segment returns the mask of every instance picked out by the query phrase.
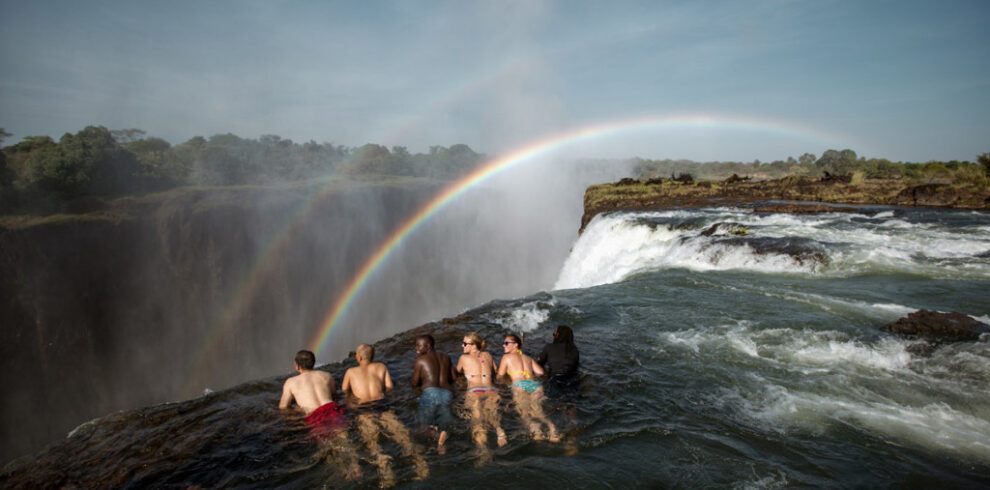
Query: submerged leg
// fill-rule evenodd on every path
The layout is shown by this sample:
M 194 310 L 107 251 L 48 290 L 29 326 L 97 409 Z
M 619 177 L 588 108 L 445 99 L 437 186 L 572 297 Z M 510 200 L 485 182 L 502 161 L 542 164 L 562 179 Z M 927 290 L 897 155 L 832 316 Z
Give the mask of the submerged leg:
M 397 442 L 402 449 L 404 456 L 412 457 L 415 467 L 416 479 L 421 480 L 427 478 L 429 474 L 429 470 L 426 462 L 422 455 L 416 450 L 412 443 L 409 431 L 399 420 L 391 410 L 381 413 L 381 419 L 384 427 L 389 433 L 393 440 Z
M 378 468 L 380 479 L 380 484 L 385 487 L 394 486 L 394 476 L 391 469 L 390 457 L 383 452 L 378 442 L 380 431 L 378 417 L 371 414 L 362 414 L 358 416 L 358 425 L 361 436 L 369 450 L 373 462 Z
M 361 472 L 356 449 L 351 443 L 345 430 L 339 430 L 333 438 L 329 440 L 326 444 L 330 451 L 327 457 L 328 462 L 332 459 L 341 465 L 346 480 L 353 480 L 361 476 Z
M 470 414 L 470 428 L 473 440 L 477 448 L 479 455 L 477 465 L 480 466 L 491 460 L 491 453 L 487 446 L 487 430 L 482 407 L 482 401 L 480 397 L 470 393 L 465 397 L 465 402 Z
M 548 432 L 548 440 L 555 443 L 560 442 L 560 437 L 555 426 L 552 422 L 545 414 L 542 408 L 542 404 L 544 397 L 542 387 L 530 395 L 531 409 L 533 418 L 547 426 Z
M 500 415 L 498 409 L 499 401 L 499 397 L 494 395 L 487 397 L 484 401 L 484 413 L 487 424 L 494 428 L 497 436 L 497 443 L 500 448 L 507 444 L 507 436 L 500 423 Z
M 514 387 L 512 393 L 514 404 L 523 425 L 529 428 L 531 435 L 534 440 L 542 440 L 543 438 L 539 422 L 534 421 L 531 395 L 522 388 Z

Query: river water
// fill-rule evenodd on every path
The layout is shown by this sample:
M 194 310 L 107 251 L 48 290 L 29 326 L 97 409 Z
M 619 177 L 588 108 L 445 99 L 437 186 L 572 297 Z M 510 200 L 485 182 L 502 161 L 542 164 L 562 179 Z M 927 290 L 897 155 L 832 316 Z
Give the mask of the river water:
M 449 319 L 414 328 L 377 343 L 377 359 L 387 363 L 396 382 L 392 409 L 406 425 L 414 422 L 417 393 L 409 388 L 415 336 L 429 331 L 456 362 L 463 334 L 475 330 L 495 346 L 508 331 L 524 335 L 523 350 L 535 356 L 558 323 L 573 327 L 582 360 L 579 390 L 563 398 L 547 399 L 544 407 L 566 435 L 560 444 L 529 441 L 503 389 L 503 420 L 511 442 L 480 465 L 463 423 L 455 430 L 446 455 L 436 454 L 424 437 L 416 440 L 431 469 L 426 481 L 415 481 L 412 461 L 387 441 L 400 487 L 750 488 L 833 487 L 966 488 L 990 486 L 990 339 L 942 345 L 927 354 L 913 347 L 918 341 L 887 334 L 877 328 L 919 309 L 958 311 L 990 325 L 990 213 L 872 207 L 865 213 L 763 214 L 736 207 L 602 215 L 594 219 L 574 245 L 553 290 L 524 298 L 496 300 Z M 6 465 L 2 473 L 3 487 L 147 487 L 332 488 L 373 487 L 379 484 L 373 465 L 363 460 L 362 477 L 350 482 L 310 439 L 300 418 L 275 408 L 286 373 L 186 401 L 115 413 L 82 425 L 63 441 Z M 354 358 L 324 366 L 340 381 Z

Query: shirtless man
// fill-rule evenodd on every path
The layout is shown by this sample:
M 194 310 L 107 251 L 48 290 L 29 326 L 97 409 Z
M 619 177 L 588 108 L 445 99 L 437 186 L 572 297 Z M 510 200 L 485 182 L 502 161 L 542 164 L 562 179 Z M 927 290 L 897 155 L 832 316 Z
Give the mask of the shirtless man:
M 356 456 L 347 439 L 346 428 L 347 424 L 345 408 L 335 403 L 336 395 L 334 378 L 330 373 L 315 369 L 315 354 L 307 350 L 300 350 L 296 355 L 294 361 L 295 370 L 300 374 L 289 378 L 285 382 L 278 408 L 285 410 L 291 408 L 293 401 L 306 416 L 304 420 L 309 427 L 311 436 L 323 445 L 328 454 L 335 452 L 343 457 L 327 459 L 346 461 L 347 465 L 344 470 L 348 480 L 358 476 L 360 471 Z
M 467 391 L 465 395 L 465 404 L 470 412 L 472 436 L 481 454 L 480 464 L 492 458 L 487 445 L 487 426 L 492 428 L 496 431 L 498 447 L 503 447 L 507 442 L 507 437 L 500 424 L 498 412 L 499 396 L 498 391 L 493 385 L 493 378 L 495 373 L 493 357 L 485 350 L 486 342 L 476 333 L 469 333 L 462 341 L 463 352 L 458 361 L 456 371 L 467 379 Z
M 379 362 L 374 362 L 374 348 L 367 344 L 362 344 L 355 349 L 358 366 L 350 368 L 346 371 L 341 388 L 343 392 L 350 395 L 352 402 L 351 407 L 357 415 L 358 424 L 361 435 L 372 454 L 378 467 L 382 487 L 389 487 L 395 483 L 390 463 L 390 457 L 384 454 L 378 442 L 381 429 L 386 430 L 392 439 L 401 446 L 404 455 L 413 457 L 417 479 L 425 479 L 429 472 L 425 461 L 419 453 L 414 450 L 408 430 L 398 419 L 386 403 L 385 394 L 394 387 L 387 366 Z
M 543 440 L 541 424 L 546 424 L 548 431 L 548 439 L 552 442 L 560 442 L 555 426 L 545 415 L 542 409 L 543 392 L 542 385 L 532 377 L 544 375 L 542 367 L 531 358 L 521 351 L 522 339 L 510 333 L 503 342 L 505 353 L 501 360 L 498 372 L 499 380 L 508 374 L 512 381 L 512 393 L 516 408 L 524 424 L 528 425 L 534 440 Z
M 416 338 L 415 349 L 418 356 L 415 362 L 410 385 L 415 388 L 419 387 L 423 389 L 419 402 L 418 421 L 423 431 L 428 427 L 432 436 L 437 439 L 437 448 L 438 454 L 445 454 L 445 443 L 448 437 L 447 429 L 451 427 L 454 420 L 449 407 L 452 397 L 451 374 L 453 370 L 450 358 L 446 354 L 434 351 L 434 338 L 429 335 L 422 335 Z

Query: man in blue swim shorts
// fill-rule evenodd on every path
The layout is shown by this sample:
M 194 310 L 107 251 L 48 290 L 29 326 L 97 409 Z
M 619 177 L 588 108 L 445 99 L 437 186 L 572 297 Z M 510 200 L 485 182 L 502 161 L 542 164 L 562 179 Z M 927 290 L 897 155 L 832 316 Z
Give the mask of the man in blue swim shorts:
M 435 351 L 434 346 L 434 338 L 429 334 L 420 336 L 416 339 L 415 348 L 417 353 L 410 386 L 422 388 L 422 393 L 419 400 L 418 420 L 421 432 L 428 432 L 437 442 L 437 450 L 439 454 L 445 454 L 445 443 L 449 435 L 448 431 L 453 423 L 453 416 L 450 410 L 450 403 L 452 399 L 452 363 L 448 355 Z

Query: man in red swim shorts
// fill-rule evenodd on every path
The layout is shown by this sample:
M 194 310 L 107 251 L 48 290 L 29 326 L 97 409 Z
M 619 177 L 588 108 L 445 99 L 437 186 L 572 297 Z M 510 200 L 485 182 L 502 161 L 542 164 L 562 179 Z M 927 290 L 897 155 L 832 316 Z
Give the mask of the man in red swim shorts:
M 312 351 L 302 350 L 295 355 L 295 369 L 299 374 L 289 378 L 285 381 L 279 407 L 283 409 L 289 409 L 293 402 L 306 414 L 305 421 L 310 428 L 310 435 L 319 443 L 330 442 L 330 449 L 340 453 L 350 463 L 345 470 L 348 479 L 358 476 L 359 470 L 355 453 L 348 442 L 346 431 L 347 421 L 345 408 L 335 402 L 336 390 L 333 376 L 328 372 L 314 369 L 316 357 Z
M 346 427 L 345 411 L 343 407 L 337 405 L 334 400 L 336 392 L 334 378 L 329 372 L 314 370 L 315 362 L 315 356 L 311 351 L 301 350 L 295 356 L 295 369 L 299 374 L 288 379 L 284 383 L 282 396 L 278 408 L 285 409 L 290 408 L 293 400 L 306 415 L 305 420 L 315 438 L 321 440 L 333 436 L 336 430 Z

